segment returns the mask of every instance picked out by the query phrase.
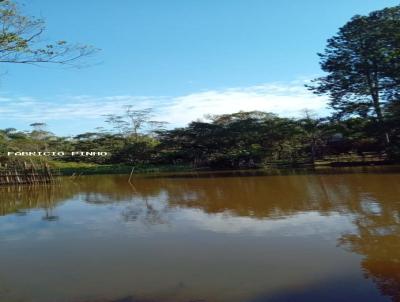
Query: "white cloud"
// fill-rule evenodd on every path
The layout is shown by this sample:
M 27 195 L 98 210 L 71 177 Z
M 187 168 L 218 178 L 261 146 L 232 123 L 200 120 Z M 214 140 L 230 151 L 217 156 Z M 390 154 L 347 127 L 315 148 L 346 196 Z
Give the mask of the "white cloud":
M 234 88 L 219 90 L 212 90 L 188 95 L 175 98 L 171 104 L 164 110 L 163 114 L 169 122 L 176 124 L 184 124 L 210 113 L 215 114 L 233 113 L 241 110 L 246 111 L 258 110 L 276 113 L 283 116 L 290 117 L 299 116 L 304 109 L 308 109 L 316 112 L 322 115 L 326 113 L 326 98 L 315 96 L 304 87 L 304 82 L 292 82 L 290 83 L 276 83 L 240 88 Z
M 5 115 L 5 120 L 18 120 L 28 123 L 36 121 L 43 121 L 95 119 L 103 119 L 102 115 L 109 114 L 122 114 L 124 105 L 132 105 L 139 109 L 153 107 L 155 111 L 157 119 L 167 121 L 173 126 L 182 126 L 191 121 L 201 118 L 206 114 L 220 114 L 237 112 L 241 110 L 246 111 L 257 110 L 271 112 L 288 117 L 300 116 L 302 109 L 310 109 L 322 115 L 327 114 L 326 103 L 326 98 L 315 96 L 304 87 L 305 81 L 295 81 L 287 83 L 270 83 L 247 87 L 239 87 L 204 91 L 176 97 L 158 96 L 142 96 L 126 95 L 104 96 L 100 97 L 87 95 L 69 96 L 62 96 L 51 99 L 40 99 L 28 96 L 12 98 L 8 96 L 0 97 L 1 106 L 0 112 Z
M 353 230 L 351 218 L 340 215 L 339 213 L 333 212 L 328 215 L 322 215 L 316 211 L 312 211 L 305 213 L 300 213 L 286 217 L 276 217 L 276 219 L 256 219 L 250 216 L 236 216 L 228 211 L 221 213 L 209 214 L 197 209 L 182 208 L 179 213 L 179 217 L 176 217 L 177 224 L 196 226 L 196 228 L 211 231 L 217 233 L 238 234 L 243 233 L 257 235 L 264 235 L 267 233 L 274 234 L 280 237 L 285 236 L 299 236 L 322 235 L 326 237 L 330 234 L 336 238 L 338 233 Z M 324 225 L 323 229 L 320 225 Z M 181 229 L 185 229 L 182 225 Z

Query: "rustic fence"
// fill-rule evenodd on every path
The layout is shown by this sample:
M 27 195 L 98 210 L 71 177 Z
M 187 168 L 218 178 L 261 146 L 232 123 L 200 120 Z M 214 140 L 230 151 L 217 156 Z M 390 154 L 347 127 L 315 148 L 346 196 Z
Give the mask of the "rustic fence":
M 11 185 L 30 184 L 32 185 L 44 183 L 52 183 L 58 181 L 61 174 L 59 171 L 50 168 L 47 163 L 41 163 L 37 164 L 24 162 L 17 165 L 1 164 L 0 162 L 0 185 Z

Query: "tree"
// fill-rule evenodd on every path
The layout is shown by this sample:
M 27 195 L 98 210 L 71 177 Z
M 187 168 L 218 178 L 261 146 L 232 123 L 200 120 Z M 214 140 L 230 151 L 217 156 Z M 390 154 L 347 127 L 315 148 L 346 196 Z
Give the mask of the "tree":
M 335 36 L 329 39 L 324 53 L 319 55 L 321 59 L 320 63 L 322 70 L 328 73 L 327 75 L 316 79 L 308 86 L 316 95 L 329 95 L 331 107 L 336 110 L 339 117 L 349 115 L 358 115 L 365 118 L 370 117 L 377 119 L 380 127 L 384 129 L 384 119 L 383 104 L 391 102 L 400 96 L 400 6 L 372 12 L 367 16 L 356 16 L 343 26 Z M 383 130 L 381 136 L 385 142 L 389 143 L 389 136 L 386 130 Z
M 128 105 L 124 107 L 126 107 L 126 111 L 125 113 L 129 121 L 130 125 L 130 129 L 136 141 L 139 139 L 139 133 L 142 128 L 146 126 L 148 126 L 148 124 L 152 116 L 152 109 L 150 108 L 136 110 L 135 111 L 133 106 L 132 105 Z
M 400 158 L 400 126 L 399 128 L 400 122 L 400 100 L 393 102 L 387 107 L 385 111 L 387 112 L 387 121 L 388 129 L 390 129 L 391 144 L 389 147 L 387 151 L 389 156 L 393 159 L 399 160 Z
M 31 138 L 37 143 L 36 147 L 38 151 L 40 149 L 40 145 L 43 145 L 45 150 L 47 150 L 47 145 L 46 140 L 51 134 L 50 132 L 46 131 L 47 124 L 42 122 L 36 122 L 29 125 L 33 128 L 33 129 L 31 133 L 30 134 Z
M 148 121 L 148 126 L 149 128 L 148 133 L 151 137 L 156 138 L 159 133 L 166 130 L 166 126 L 170 123 L 163 121 L 150 120 L 152 121 Z
M 18 5 L 12 1 L 4 0 L 0 2 L 0 63 L 35 64 L 49 63 L 78 66 L 80 59 L 93 54 L 98 50 L 91 46 L 76 44 L 70 44 L 65 41 L 61 40 L 51 43 L 42 43 L 41 38 L 45 30 L 45 24 L 43 20 L 23 15 Z
M 157 133 L 164 130 L 166 125 L 168 124 L 167 122 L 152 120 L 153 114 L 152 115 L 153 110 L 152 108 L 140 109 L 134 109 L 134 105 L 128 105 L 124 106 L 125 114 L 123 115 L 110 114 L 104 115 L 106 118 L 105 122 L 113 126 L 113 129 L 118 132 L 120 136 L 127 138 L 132 137 L 138 143 L 140 136 L 145 134 L 147 132 L 151 136 L 156 137 Z
M 309 151 L 311 156 L 311 162 L 314 164 L 318 154 L 318 148 L 322 145 L 324 145 L 323 137 L 324 135 L 324 119 L 318 118 L 315 113 L 307 109 L 303 110 L 303 118 L 299 120 L 301 127 L 304 132 L 304 136 L 305 144 L 309 147 Z
M 105 122 L 112 125 L 114 130 L 116 130 L 122 137 L 127 132 L 129 127 L 129 123 L 124 120 L 123 116 L 112 114 L 109 114 L 105 115 L 106 119 Z

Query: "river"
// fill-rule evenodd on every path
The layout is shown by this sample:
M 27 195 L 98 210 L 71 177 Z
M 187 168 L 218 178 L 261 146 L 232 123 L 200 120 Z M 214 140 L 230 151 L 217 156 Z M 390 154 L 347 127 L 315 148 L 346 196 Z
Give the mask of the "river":
M 296 173 L 233 172 L 135 176 L 130 186 L 126 176 L 86 176 L 76 179 L 66 178 L 59 184 L 51 186 L 0 187 L 0 302 L 7 302 L 227 302 L 400 301 L 400 169 L 375 168 L 335 169 L 320 172 Z

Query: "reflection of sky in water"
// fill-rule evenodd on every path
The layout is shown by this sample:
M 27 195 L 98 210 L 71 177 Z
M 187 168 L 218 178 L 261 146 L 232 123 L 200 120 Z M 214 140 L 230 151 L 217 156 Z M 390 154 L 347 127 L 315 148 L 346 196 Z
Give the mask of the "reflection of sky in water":
M 382 213 L 382 210 L 380 205 L 378 201 L 368 194 L 363 194 L 361 201 L 361 206 L 363 210 L 367 213 L 369 213 L 374 215 L 378 215 Z
M 287 176 L 272 177 L 156 180 L 152 179 L 136 180 L 137 192 L 128 187 L 125 179 L 96 177 L 83 180 L 79 186 L 62 187 L 63 191 L 37 193 L 37 203 L 15 197 L 18 203 L 0 209 L 4 214 L 0 218 L 0 302 L 114 302 L 118 298 L 134 297 L 120 301 L 142 302 L 144 298 L 159 302 L 184 302 L 193 301 L 226 302 L 341 301 L 344 296 L 352 302 L 363 301 L 388 301 L 397 295 L 392 289 L 400 284 L 397 275 L 399 224 L 398 177 L 378 175 L 307 176 L 296 177 Z M 381 288 L 381 284 L 390 284 L 391 291 Z M 50 201 L 41 203 L 43 195 Z M 33 191 L 25 196 L 32 197 Z M 59 197 L 52 201 L 54 194 Z
M 341 232 L 348 232 L 353 230 L 352 217 L 334 212 L 322 215 L 316 211 L 305 212 L 290 216 L 271 219 L 267 218 L 262 219 L 249 216 L 238 216 L 228 210 L 221 213 L 205 213 L 202 209 L 181 207 L 169 207 L 164 193 L 159 196 L 145 199 L 136 198 L 109 204 L 90 204 L 83 202 L 80 196 L 52 209 L 47 209 L 47 214 L 58 217 L 56 221 L 45 221 L 46 211 L 42 209 L 29 210 L 23 215 L 16 214 L 0 217 L 0 241 L 21 240 L 48 240 L 53 239 L 57 236 L 98 237 L 125 236 L 152 236 L 158 232 L 168 232 L 181 233 L 197 231 L 208 231 L 223 234 L 233 234 L 253 236 L 305 236 L 316 235 L 334 240 Z

